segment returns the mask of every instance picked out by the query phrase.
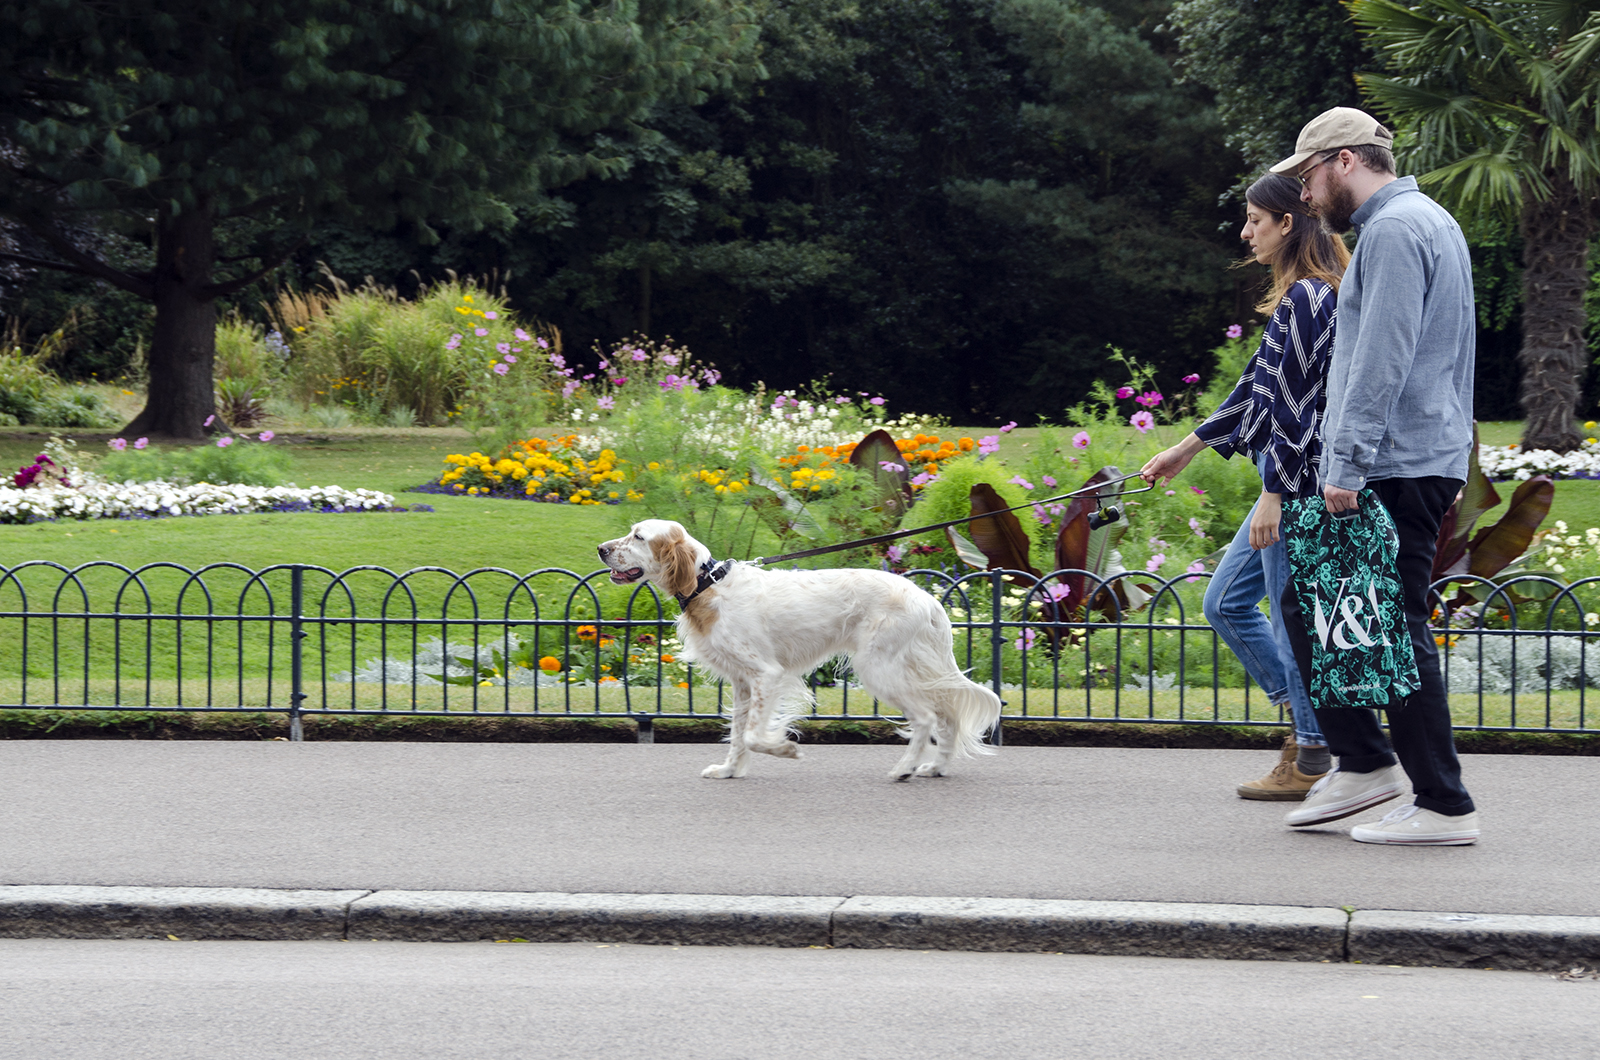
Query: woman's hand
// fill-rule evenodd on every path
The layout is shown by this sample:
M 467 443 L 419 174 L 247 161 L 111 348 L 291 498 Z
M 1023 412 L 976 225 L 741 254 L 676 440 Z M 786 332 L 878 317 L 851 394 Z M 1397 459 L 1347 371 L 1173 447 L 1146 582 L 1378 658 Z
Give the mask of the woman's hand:
M 1139 474 L 1146 483 L 1157 484 L 1157 479 L 1169 481 L 1178 475 L 1188 464 L 1204 445 L 1197 435 L 1191 433 L 1176 445 L 1152 457 L 1143 467 Z
M 1263 492 L 1254 508 L 1250 523 L 1250 543 L 1253 550 L 1261 550 L 1277 543 L 1280 537 L 1281 509 L 1281 495 L 1277 493 Z

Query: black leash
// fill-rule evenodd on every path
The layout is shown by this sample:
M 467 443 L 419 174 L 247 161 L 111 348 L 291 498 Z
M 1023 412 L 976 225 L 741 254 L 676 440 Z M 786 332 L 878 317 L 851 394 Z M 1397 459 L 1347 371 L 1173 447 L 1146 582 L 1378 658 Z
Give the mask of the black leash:
M 1138 472 L 1084 487 L 1069 493 L 981 514 L 847 542 L 800 551 L 783 555 L 757 558 L 746 562 L 758 565 L 765 565 L 882 543 L 970 522 L 1006 512 L 1028 509 L 1062 500 L 1073 499 L 1092 492 L 1098 494 L 1098 500 L 1144 492 L 1153 489 L 1153 484 L 1147 484 L 1140 489 L 1120 490 L 1110 494 L 1099 494 L 1101 490 L 1140 477 Z M 1102 524 L 1115 521 L 1121 515 L 1112 507 Z

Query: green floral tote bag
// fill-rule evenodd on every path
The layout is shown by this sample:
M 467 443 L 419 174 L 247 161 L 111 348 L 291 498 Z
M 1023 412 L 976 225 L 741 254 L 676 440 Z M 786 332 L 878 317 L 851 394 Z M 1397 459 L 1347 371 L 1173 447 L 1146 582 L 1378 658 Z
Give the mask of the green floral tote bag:
M 1311 645 L 1310 696 L 1316 707 L 1391 708 L 1420 687 L 1418 671 L 1404 613 L 1402 587 L 1397 572 L 1398 535 L 1389 513 L 1371 490 L 1363 490 L 1354 516 L 1337 518 L 1328 513 L 1321 496 L 1286 501 L 1283 506 L 1282 531 L 1289 559 L 1289 577 Z

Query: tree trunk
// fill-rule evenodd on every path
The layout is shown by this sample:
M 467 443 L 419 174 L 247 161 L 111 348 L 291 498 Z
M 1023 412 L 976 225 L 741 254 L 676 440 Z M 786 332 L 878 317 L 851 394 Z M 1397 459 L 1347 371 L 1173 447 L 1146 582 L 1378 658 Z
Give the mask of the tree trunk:
M 123 434 L 197 440 L 227 427 L 216 418 L 213 379 L 216 320 L 215 296 L 209 292 L 215 257 L 213 209 L 207 202 L 176 217 L 164 210 L 158 217 L 156 266 L 153 280 L 156 315 L 149 364 L 147 405 L 124 430 Z
M 1589 201 L 1561 174 L 1554 174 L 1552 198 L 1544 202 L 1528 201 L 1522 212 L 1521 224 L 1524 246 L 1522 330 L 1524 339 L 1517 358 L 1522 372 L 1521 402 L 1525 417 L 1522 450 L 1547 449 L 1565 453 L 1582 445 L 1575 421 L 1588 361 L 1585 337 L 1586 318 L 1584 300 L 1589 281 L 1587 269 L 1593 215 Z

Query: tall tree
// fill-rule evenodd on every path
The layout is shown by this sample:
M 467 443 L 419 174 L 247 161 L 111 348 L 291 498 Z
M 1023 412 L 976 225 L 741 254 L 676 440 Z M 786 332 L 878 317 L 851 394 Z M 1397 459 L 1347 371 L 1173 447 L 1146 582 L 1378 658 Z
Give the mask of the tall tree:
M 1419 181 L 1463 214 L 1516 219 L 1523 240 L 1523 342 L 1517 357 L 1522 370 L 1523 447 L 1571 451 L 1582 443 L 1574 421 L 1587 365 L 1585 296 L 1589 282 L 1589 253 L 1600 203 L 1600 62 L 1595 61 L 1600 35 L 1600 0 L 1502 0 L 1472 4 L 1454 0 L 1351 0 L 1353 19 L 1383 53 L 1388 73 L 1359 75 L 1358 81 L 1380 115 L 1395 124 L 1399 156 L 1421 172 Z
M 624 125 L 664 101 L 698 102 L 708 89 L 757 72 L 754 31 L 740 0 L 419 0 L 379 5 L 337 0 L 36 0 L 0 6 L 0 215 L 25 229 L 43 251 L 4 255 L 23 264 L 91 275 L 155 303 L 148 402 L 129 432 L 199 438 L 213 410 L 212 367 L 217 300 L 252 283 L 280 263 L 320 221 L 409 229 L 424 242 L 442 220 L 466 230 L 511 219 L 514 206 L 536 202 L 550 185 L 616 166 L 616 159 L 578 145 L 606 126 Z M 153 249 L 154 267 L 137 273 L 115 267 L 80 232 L 96 226 L 144 232 Z M 253 244 L 237 255 L 219 255 L 218 228 L 240 219 L 252 222 Z

